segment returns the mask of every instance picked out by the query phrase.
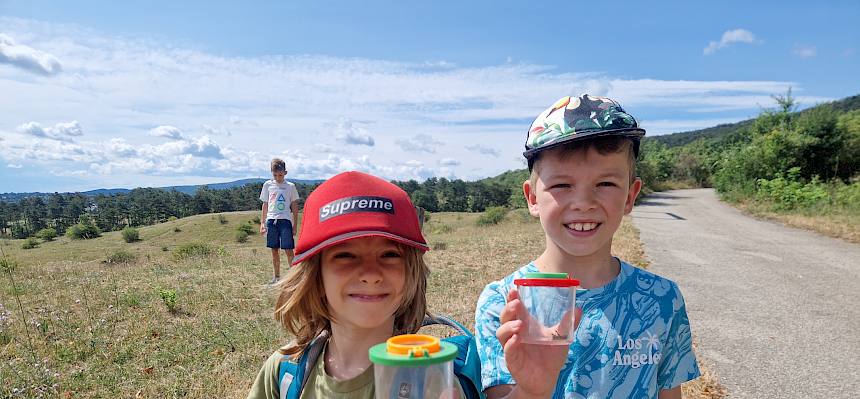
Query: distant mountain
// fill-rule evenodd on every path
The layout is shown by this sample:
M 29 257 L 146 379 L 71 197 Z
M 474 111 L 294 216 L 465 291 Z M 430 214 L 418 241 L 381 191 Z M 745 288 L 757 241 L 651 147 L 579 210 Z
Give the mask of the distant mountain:
M 663 135 L 650 137 L 646 137 L 645 140 L 654 140 L 671 147 L 681 146 L 697 140 L 701 138 L 711 139 L 722 138 L 738 132 L 748 127 L 753 123 L 755 119 L 750 119 L 742 121 L 728 124 L 722 124 L 712 127 L 691 131 Z M 799 111 L 799 113 L 803 113 L 815 108 L 823 106 L 832 106 L 836 111 L 845 112 L 860 109 L 860 95 L 856 95 L 836 101 L 822 104 Z
M 220 190 L 243 186 L 249 184 L 260 184 L 268 180 L 261 178 L 249 178 L 229 182 L 198 185 L 189 185 L 177 186 L 157 187 L 158 189 L 179 191 L 193 196 L 199 188 L 204 186 L 214 190 Z M 9 202 L 17 202 L 24 198 L 33 197 L 46 197 L 54 193 L 30 192 L 24 193 L 0 193 L 0 201 Z M 96 189 L 79 193 L 88 196 L 109 195 L 130 192 L 132 189 L 118 188 L 111 189 Z M 298 184 L 304 184 L 311 185 L 320 183 L 324 180 L 292 179 L 286 179 L 289 181 Z

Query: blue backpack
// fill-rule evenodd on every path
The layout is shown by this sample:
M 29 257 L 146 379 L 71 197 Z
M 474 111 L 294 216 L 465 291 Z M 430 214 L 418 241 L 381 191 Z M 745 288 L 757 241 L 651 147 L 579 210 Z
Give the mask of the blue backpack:
M 453 363 L 454 372 L 465 394 L 465 399 L 484 399 L 485 397 L 481 390 L 480 365 L 474 335 L 465 327 L 451 318 L 444 316 L 428 317 L 423 320 L 423 326 L 436 325 L 445 325 L 457 330 L 459 335 L 441 339 L 458 347 L 458 353 Z M 297 362 L 285 355 L 280 362 L 278 370 L 278 394 L 280 399 L 299 399 L 303 388 L 328 338 L 328 333 L 324 332 L 314 339 L 308 346 Z

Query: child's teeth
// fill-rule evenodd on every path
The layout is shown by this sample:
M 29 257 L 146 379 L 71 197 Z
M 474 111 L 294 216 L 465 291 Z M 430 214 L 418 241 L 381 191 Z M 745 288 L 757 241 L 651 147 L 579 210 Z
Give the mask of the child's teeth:
M 568 225 L 568 227 L 574 230 L 579 231 L 588 231 L 592 230 L 596 228 L 598 224 L 596 223 L 575 223 Z

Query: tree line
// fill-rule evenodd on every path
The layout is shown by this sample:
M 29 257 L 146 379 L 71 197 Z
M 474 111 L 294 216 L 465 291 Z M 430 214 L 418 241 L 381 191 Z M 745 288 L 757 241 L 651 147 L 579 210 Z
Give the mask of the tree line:
M 61 235 L 73 226 L 80 224 L 97 227 L 100 231 L 114 231 L 129 227 L 143 226 L 198 214 L 254 210 L 260 209 L 259 194 L 263 183 L 256 183 L 243 186 L 217 190 L 202 186 L 192 195 L 177 191 L 154 188 L 138 188 L 125 193 L 105 194 L 89 196 L 78 193 L 54 193 L 46 197 L 36 196 L 24 198 L 16 202 L 0 202 L 0 233 L 3 237 L 24 238 L 33 236 L 43 229 L 49 228 Z M 414 203 L 430 212 L 481 212 L 490 207 L 520 205 L 520 186 L 525 177 L 525 171 L 506 173 L 498 177 L 471 182 L 434 177 L 420 183 L 415 180 L 393 182 L 409 193 Z M 295 183 L 300 196 L 299 205 L 302 210 L 305 197 L 319 184 Z

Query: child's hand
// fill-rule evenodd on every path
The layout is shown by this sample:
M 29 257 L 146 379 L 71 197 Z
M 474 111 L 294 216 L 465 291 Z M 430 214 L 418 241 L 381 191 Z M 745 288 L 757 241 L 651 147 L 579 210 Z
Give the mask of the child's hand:
M 500 315 L 501 326 L 497 331 L 496 335 L 504 349 L 505 360 L 508 368 L 517 383 L 517 390 L 528 395 L 537 397 L 550 396 L 554 389 L 561 369 L 567 359 L 569 345 L 550 345 L 526 344 L 521 342 L 520 332 L 527 332 L 530 316 L 520 300 L 516 289 L 512 289 L 508 295 L 507 302 Z M 577 308 L 575 314 L 574 331 L 581 317 L 581 311 Z M 557 326 L 561 329 L 568 326 Z
M 261 235 L 265 235 L 267 233 L 267 229 L 266 225 L 261 223 L 260 228 L 260 233 Z

